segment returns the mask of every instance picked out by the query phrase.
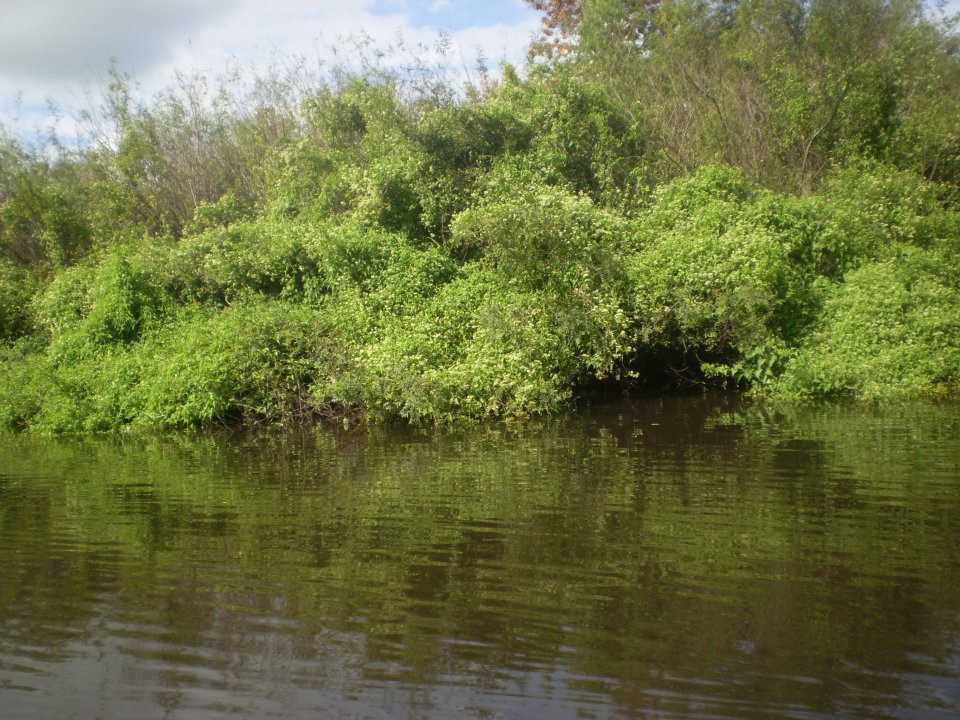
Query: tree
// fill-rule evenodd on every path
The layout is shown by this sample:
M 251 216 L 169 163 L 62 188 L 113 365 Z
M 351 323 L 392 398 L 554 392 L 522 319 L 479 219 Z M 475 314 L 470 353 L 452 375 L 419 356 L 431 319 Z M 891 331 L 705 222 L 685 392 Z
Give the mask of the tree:
M 960 58 L 954 24 L 935 20 L 920 0 L 546 0 L 527 0 L 545 14 L 542 33 L 533 50 L 549 56 L 569 58 L 584 76 L 601 85 L 635 122 L 642 123 L 659 155 L 658 177 L 688 173 L 705 163 L 720 161 L 741 168 L 747 176 L 779 189 L 809 191 L 837 158 L 861 155 L 898 163 L 932 178 L 957 180 L 960 151 L 960 109 L 948 100 L 960 94 Z
M 535 56 L 554 57 L 566 55 L 575 47 L 577 35 L 580 29 L 582 9 L 582 0 L 526 0 L 527 4 L 539 12 L 543 13 L 540 38 L 531 45 L 531 55 Z

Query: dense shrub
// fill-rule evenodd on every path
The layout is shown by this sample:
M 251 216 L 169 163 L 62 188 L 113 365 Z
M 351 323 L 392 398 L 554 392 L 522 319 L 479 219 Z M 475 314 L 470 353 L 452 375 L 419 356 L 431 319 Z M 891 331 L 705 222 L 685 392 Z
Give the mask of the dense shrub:
M 62 273 L 34 303 L 39 325 L 50 335 L 50 356 L 61 363 L 93 355 L 112 346 L 131 344 L 161 320 L 168 300 L 146 275 L 133 269 L 127 257 L 121 254 L 109 254 L 97 266 L 90 262 L 75 266 Z
M 50 374 L 43 354 L 36 341 L 26 339 L 12 345 L 0 345 L 0 427 L 19 429 L 26 428 L 31 420 L 37 415 L 50 384 Z
M 18 338 L 27 333 L 31 328 L 31 320 L 28 307 L 35 289 L 36 281 L 29 270 L 0 259 L 0 343 Z
M 552 411 L 569 401 L 578 382 L 610 374 L 630 348 L 627 282 L 617 249 L 627 224 L 584 198 L 554 187 L 534 185 L 507 196 L 492 196 L 463 212 L 452 224 L 452 246 L 475 257 L 450 280 L 444 276 L 436 294 L 406 307 L 383 324 L 382 329 L 358 348 L 347 372 L 316 392 L 346 405 L 360 405 L 375 417 L 399 416 L 416 423 L 434 423 L 492 416 L 519 416 Z M 377 280 L 383 290 L 396 287 L 396 276 L 386 272 Z M 367 307 L 383 295 L 381 289 L 367 296 Z M 434 253 L 419 252 L 419 267 Z M 445 267 L 433 259 L 427 267 Z
M 534 184 L 515 186 L 510 192 L 492 194 L 457 217 L 453 226 L 453 244 L 459 248 L 467 247 L 483 258 L 485 263 L 527 288 L 563 292 L 578 286 L 598 286 L 606 282 L 615 282 L 620 275 L 617 248 L 628 227 L 622 218 L 598 207 L 586 197 L 574 195 L 561 188 Z
M 319 410 L 307 391 L 315 375 L 339 363 L 340 345 L 314 309 L 279 301 L 257 301 L 220 310 L 196 306 L 182 310 L 176 319 L 148 338 L 129 346 L 101 348 L 98 353 L 61 358 L 25 346 L 7 350 L 2 360 L 7 371 L 0 387 L 0 418 L 6 425 L 55 432 L 76 432 L 116 429 L 130 424 L 180 427 L 217 421 L 304 418 Z
M 606 375 L 631 349 L 631 302 L 628 278 L 623 266 L 623 249 L 631 230 L 624 219 L 595 205 L 588 197 L 571 194 L 561 188 L 532 184 L 518 187 L 510 194 L 494 194 L 459 216 L 453 224 L 453 243 L 456 248 L 472 248 L 482 264 L 496 270 L 504 287 L 516 287 L 539 295 L 553 319 L 554 329 L 583 367 L 573 378 L 589 374 L 597 378 Z
M 139 407 L 135 420 L 138 424 L 181 426 L 226 419 L 278 420 L 288 417 L 308 417 L 315 409 L 308 394 L 308 387 L 318 373 L 336 363 L 339 344 L 317 312 L 305 306 L 278 301 L 263 301 L 238 305 L 217 312 L 198 308 L 188 312 L 136 350 L 140 379 L 135 394 Z
M 820 193 L 809 201 L 824 221 L 816 244 L 822 271 L 836 278 L 866 262 L 888 259 L 897 256 L 901 244 L 908 243 L 927 248 L 936 237 L 942 188 L 915 174 L 873 163 L 855 163 L 839 169 L 825 181 Z
M 144 264 L 149 263 L 149 271 L 173 294 L 185 302 L 195 301 L 210 302 L 221 305 L 233 303 L 250 293 L 283 297 L 301 296 L 308 279 L 316 275 L 316 264 L 306 247 L 307 238 L 302 227 L 290 222 L 263 220 L 245 221 L 214 229 L 186 238 L 175 244 L 154 244 L 152 255 L 142 254 Z
M 699 362 L 711 361 L 706 370 L 718 374 L 732 373 L 738 380 L 758 381 L 774 373 L 796 331 L 816 303 L 811 270 L 796 263 L 795 256 L 805 254 L 806 228 L 762 191 L 744 180 L 736 170 L 714 166 L 660 188 L 656 193 L 651 210 L 640 221 L 637 233 L 637 251 L 627 262 L 635 299 L 640 344 L 653 351 L 660 349 L 688 354 Z M 719 360 L 733 365 L 715 364 Z
M 94 238 L 92 217 L 96 194 L 84 187 L 83 168 L 67 165 L 57 167 L 40 158 L 32 158 L 13 148 L 3 147 L 4 139 L 0 131 L 0 260 L 46 267 L 60 267 L 76 260 L 90 249 Z
M 571 347 L 565 344 L 542 297 L 505 286 L 499 273 L 473 265 L 441 290 L 435 298 L 420 311 L 389 324 L 381 340 L 362 346 L 346 371 L 326 387 L 318 386 L 317 393 L 347 405 L 360 405 L 374 418 L 400 417 L 415 423 L 436 423 L 468 418 L 527 415 L 536 412 L 549 412 L 570 397 L 570 380 L 576 367 Z
M 957 284 L 960 265 L 936 253 L 925 253 L 915 248 L 901 246 L 895 258 L 866 264 L 848 274 L 845 282 L 832 290 L 817 328 L 805 341 L 796 357 L 787 364 L 784 374 L 772 385 L 771 394 L 789 397 L 847 396 L 871 400 L 910 396 L 927 396 L 955 392 L 960 382 L 960 288 Z
M 960 324 L 960 218 L 950 117 L 923 133 L 921 106 L 902 106 L 876 58 L 830 80 L 811 106 L 802 89 L 817 73 L 796 57 L 777 75 L 741 77 L 739 67 L 763 68 L 768 59 L 740 55 L 718 68 L 688 62 L 682 79 L 663 57 L 632 56 L 610 82 L 597 75 L 607 53 L 584 35 L 584 58 L 530 67 L 524 80 L 511 68 L 458 98 L 454 88 L 407 82 L 387 70 L 305 90 L 278 83 L 248 111 L 194 77 L 149 105 L 136 102 L 128 79 L 115 74 L 102 120 L 111 132 L 76 154 L 60 148 L 35 157 L 7 139 L 0 142 L 0 425 L 57 433 L 301 418 L 341 413 L 427 424 L 552 412 L 600 388 L 639 381 L 649 387 L 671 374 L 695 383 L 728 383 L 773 397 L 936 395 L 957 391 Z M 650 39 L 650 51 L 686 48 L 697 36 L 688 26 Z M 770 89 L 792 102 L 766 117 L 755 113 Z M 643 73 L 650 103 L 626 95 L 634 71 Z M 842 48 L 822 48 L 836 68 L 844 68 Z M 902 148 L 904 132 L 923 140 L 916 154 Z M 780 22 L 759 6 L 744 18 Z M 590 11 L 618 12 L 619 4 L 603 2 Z
M 522 83 L 514 81 L 508 72 L 505 83 L 489 102 L 495 108 L 502 108 L 518 117 L 525 132 L 525 143 L 521 146 L 528 156 L 528 161 L 546 181 L 552 184 L 568 184 L 577 192 L 587 193 L 595 200 L 626 211 L 646 184 L 646 143 L 639 124 L 598 85 L 587 82 L 573 70 L 560 66 L 534 68 L 529 79 Z

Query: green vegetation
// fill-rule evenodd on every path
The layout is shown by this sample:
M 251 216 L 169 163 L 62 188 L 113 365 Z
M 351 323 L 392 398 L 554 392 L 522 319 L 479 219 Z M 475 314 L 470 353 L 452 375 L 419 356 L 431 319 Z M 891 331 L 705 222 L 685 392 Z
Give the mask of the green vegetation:
M 55 146 L 30 152 L 9 136 L 0 140 L 0 423 L 10 427 L 59 432 L 331 417 L 401 419 L 418 425 L 550 413 L 602 387 L 657 389 L 673 383 L 722 383 L 781 398 L 844 396 L 866 399 L 954 394 L 960 385 L 960 125 L 960 42 L 952 24 L 931 19 L 921 2 L 668 2 L 639 4 L 598 1 L 538 3 L 555 31 L 533 47 L 554 57 L 461 92 L 452 84 L 373 69 L 309 88 L 273 73 L 245 90 L 188 77 L 149 105 L 136 103 L 130 79 L 116 73 L 101 107 L 88 115 L 90 138 L 80 151 Z

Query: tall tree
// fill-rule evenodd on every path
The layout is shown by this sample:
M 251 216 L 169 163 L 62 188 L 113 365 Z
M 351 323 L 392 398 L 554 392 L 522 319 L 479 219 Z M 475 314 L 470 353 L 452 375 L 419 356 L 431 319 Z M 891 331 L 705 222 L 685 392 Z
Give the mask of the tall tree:
M 741 168 L 748 176 L 780 189 L 809 190 L 836 158 L 863 155 L 905 165 L 935 179 L 960 181 L 960 107 L 944 99 L 960 96 L 960 56 L 954 25 L 936 20 L 921 0 L 553 0 L 527 0 L 545 13 L 543 31 L 534 49 L 544 55 L 571 57 L 580 72 L 605 87 L 610 96 L 637 122 L 643 123 L 661 159 L 660 176 L 688 172 L 706 162 L 721 161 Z

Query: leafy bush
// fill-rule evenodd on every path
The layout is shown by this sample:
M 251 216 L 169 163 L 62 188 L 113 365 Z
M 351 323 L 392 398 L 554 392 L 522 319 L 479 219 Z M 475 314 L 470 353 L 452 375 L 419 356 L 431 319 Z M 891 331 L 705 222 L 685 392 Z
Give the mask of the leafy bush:
M 33 294 L 36 288 L 36 282 L 29 270 L 0 259 L 0 341 L 17 339 L 30 331 L 31 327 L 31 320 L 28 308 Z
M 597 85 L 587 82 L 571 68 L 557 67 L 535 67 L 525 82 L 516 82 L 508 72 L 505 82 L 488 102 L 495 109 L 514 116 L 519 120 L 511 134 L 513 154 L 525 153 L 542 178 L 550 184 L 567 184 L 576 192 L 587 193 L 593 200 L 626 211 L 646 184 L 645 161 L 645 139 L 638 124 Z
M 621 218 L 598 207 L 586 197 L 574 195 L 561 188 L 528 183 L 505 191 L 488 194 L 483 201 L 463 212 L 454 222 L 452 242 L 458 247 L 479 251 L 485 263 L 524 288 L 563 292 L 579 286 L 597 286 L 622 279 L 616 249 L 628 227 Z
M 25 429 L 39 411 L 50 385 L 50 373 L 44 354 L 36 341 L 28 338 L 9 346 L 0 345 L 0 428 Z
M 327 385 L 316 387 L 317 396 L 347 405 L 360 405 L 374 418 L 399 417 L 414 423 L 438 423 L 493 416 L 519 416 L 554 410 L 570 398 L 570 381 L 575 369 L 575 359 L 558 332 L 549 310 L 536 295 L 505 286 L 501 275 L 473 264 L 440 291 L 434 299 L 418 313 L 399 319 L 386 328 L 383 339 L 363 346 L 343 374 Z
M 93 239 L 93 231 L 90 220 L 91 206 L 94 194 L 83 188 L 84 180 L 72 165 L 52 166 L 44 159 L 29 157 L 17 148 L 3 147 L 6 143 L 0 132 L 0 259 L 11 260 L 19 264 L 32 264 L 61 267 L 81 257 L 90 249 Z
M 543 307 L 549 308 L 560 336 L 583 365 L 581 374 L 587 371 L 594 377 L 604 377 L 631 350 L 632 330 L 629 281 L 623 266 L 622 248 L 629 234 L 629 225 L 622 218 L 595 205 L 588 197 L 569 194 L 564 189 L 536 184 L 517 187 L 512 193 L 489 193 L 484 201 L 462 213 L 454 222 L 452 241 L 459 248 L 474 249 L 483 265 L 496 270 L 505 287 L 517 287 L 540 296 Z
M 50 355 L 58 361 L 69 362 L 77 358 L 91 355 L 111 346 L 129 344 L 137 340 L 163 317 L 168 300 L 146 275 L 135 270 L 123 254 L 111 254 L 97 266 L 90 262 L 76 266 L 62 273 L 35 302 L 39 323 L 50 336 Z
M 183 232 L 184 236 L 195 235 L 219 227 L 227 227 L 233 224 L 250 218 L 251 209 L 246 205 L 232 192 L 228 192 L 215 202 L 207 202 L 201 201 L 194 210 L 192 220 L 185 225 Z
M 844 283 L 835 287 L 827 301 L 818 327 L 805 341 L 796 357 L 787 364 L 783 375 L 770 389 L 771 395 L 787 397 L 848 396 L 872 400 L 904 396 L 927 396 L 954 392 L 960 383 L 960 292 L 956 280 L 960 266 L 935 253 L 926 253 L 916 248 L 901 246 L 897 257 L 866 264 L 848 274 Z
M 793 255 L 803 253 L 804 229 L 791 218 L 778 218 L 779 207 L 766 194 L 744 180 L 735 169 L 709 166 L 690 178 L 678 180 L 657 191 L 651 210 L 639 222 L 636 244 L 640 249 L 626 262 L 634 290 L 640 343 L 651 350 L 663 349 L 686 352 L 702 360 L 740 361 L 740 366 L 711 365 L 705 368 L 714 373 L 737 370 L 738 379 L 757 380 L 757 363 L 765 363 L 771 355 L 783 355 L 799 321 L 811 311 L 815 298 L 811 291 L 812 272 L 797 265 Z M 766 366 L 762 375 L 772 375 L 775 363 Z
M 827 274 L 837 276 L 864 263 L 896 257 L 903 242 L 925 247 L 929 245 L 935 233 L 934 216 L 938 213 L 941 188 L 919 176 L 874 163 L 852 163 L 841 168 L 827 179 L 818 195 L 810 201 L 824 220 L 816 248 L 821 269 Z
M 627 224 L 589 201 L 556 187 L 534 185 L 506 195 L 488 193 L 484 202 L 463 212 L 452 224 L 452 244 L 477 256 L 431 296 L 423 297 L 383 324 L 383 329 L 357 348 L 349 370 L 316 391 L 342 404 L 363 406 L 373 417 L 400 417 L 415 423 L 444 423 L 466 418 L 525 415 L 556 410 L 572 399 L 574 387 L 587 379 L 607 376 L 630 349 L 630 317 L 624 306 L 628 287 L 616 247 Z M 394 275 L 385 272 L 377 281 L 384 288 L 395 288 Z M 368 303 L 382 296 L 378 290 L 366 298 Z M 421 262 L 431 255 L 419 252 Z
M 278 420 L 307 417 L 319 409 L 307 391 L 315 375 L 336 365 L 342 348 L 315 309 L 278 301 L 261 301 L 218 310 L 196 306 L 182 310 L 178 318 L 144 340 L 128 346 L 106 347 L 95 354 L 77 355 L 66 361 L 29 347 L 9 349 L 1 360 L 9 371 L 0 387 L 0 421 L 10 427 L 27 427 L 46 432 L 77 432 L 110 430 L 132 425 L 181 427 L 216 421 L 247 420 Z
M 227 419 L 277 420 L 293 416 L 308 416 L 316 409 L 309 397 L 307 390 L 313 378 L 323 369 L 336 363 L 339 344 L 316 311 L 304 306 L 280 301 L 264 301 L 238 305 L 217 312 L 196 307 L 135 350 L 140 379 L 135 395 L 138 406 L 134 422 L 145 425 L 182 426 Z
M 256 221 L 241 222 L 186 238 L 175 244 L 147 246 L 141 254 L 141 261 L 146 270 L 183 302 L 203 301 L 221 305 L 232 303 L 248 294 L 290 297 L 302 295 L 307 279 L 316 275 L 316 265 L 307 248 L 307 238 L 304 229 L 296 223 L 263 219 Z

